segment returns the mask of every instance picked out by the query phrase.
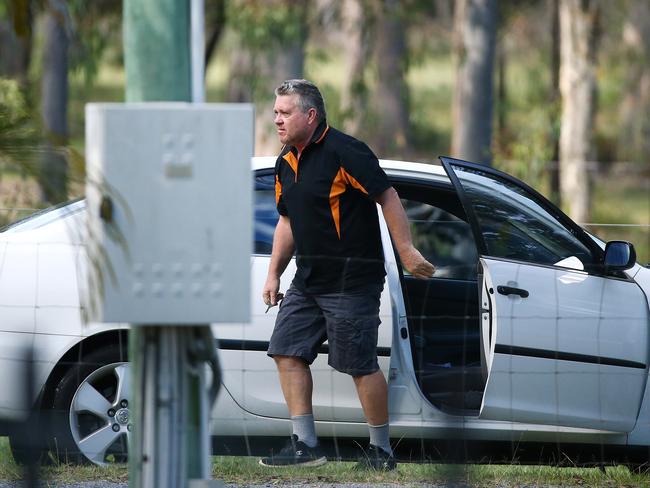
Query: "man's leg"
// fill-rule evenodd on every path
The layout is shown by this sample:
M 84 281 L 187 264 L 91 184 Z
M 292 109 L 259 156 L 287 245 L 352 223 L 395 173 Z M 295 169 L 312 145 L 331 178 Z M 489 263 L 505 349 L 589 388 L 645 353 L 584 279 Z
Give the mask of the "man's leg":
M 354 376 L 353 378 L 358 394 L 369 428 L 370 444 L 382 448 L 387 454 L 392 455 L 392 450 L 390 445 L 388 407 L 388 388 L 383 374 L 380 370 L 368 375 Z
M 371 425 L 382 425 L 388 423 L 388 388 L 383 374 L 380 370 L 368 375 L 354 376 L 353 378 L 366 420 Z
M 301 415 L 312 414 L 312 396 L 313 384 L 310 369 L 306 362 L 300 358 L 288 356 L 283 356 L 275 355 L 274 359 L 278 370 L 281 386 L 289 412 L 291 417 Z
M 312 398 L 313 384 L 310 369 L 307 363 L 300 358 L 288 356 L 274 356 L 280 380 L 281 386 L 289 412 L 292 423 L 292 429 L 294 434 L 309 447 L 317 446 L 317 437 L 315 431 L 315 425 L 312 410 Z
M 396 465 L 390 445 L 388 407 L 388 389 L 386 381 L 379 367 L 377 356 L 377 349 L 379 318 L 380 292 L 364 294 L 334 294 L 317 296 L 317 300 L 326 318 L 329 347 L 328 363 L 339 372 L 349 374 L 353 378 L 364 413 L 369 426 L 370 446 L 361 464 L 375 469 L 388 470 L 394 469 Z
M 260 464 L 267 466 L 297 465 L 306 466 L 318 466 L 328 461 L 318 446 L 312 409 L 312 396 L 313 384 L 309 364 L 316 358 L 318 349 L 326 338 L 325 325 L 321 310 L 312 298 L 299 291 L 292 285 L 286 293 L 278 314 L 267 352 L 275 361 L 279 376 L 280 384 L 291 419 L 293 435 L 285 447 L 266 458 L 260 459 Z

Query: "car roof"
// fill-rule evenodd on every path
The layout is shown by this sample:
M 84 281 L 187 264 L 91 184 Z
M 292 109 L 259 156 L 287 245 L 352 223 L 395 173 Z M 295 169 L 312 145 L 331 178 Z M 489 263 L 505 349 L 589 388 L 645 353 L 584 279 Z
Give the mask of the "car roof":
M 380 159 L 379 161 L 382 168 L 392 173 L 408 172 L 409 173 L 418 173 L 422 176 L 442 176 L 446 178 L 446 174 L 442 166 L 436 160 L 435 164 L 431 163 L 424 163 L 403 161 L 384 159 Z M 270 169 L 274 168 L 276 160 L 276 156 L 259 156 L 252 158 L 252 169 L 257 170 Z

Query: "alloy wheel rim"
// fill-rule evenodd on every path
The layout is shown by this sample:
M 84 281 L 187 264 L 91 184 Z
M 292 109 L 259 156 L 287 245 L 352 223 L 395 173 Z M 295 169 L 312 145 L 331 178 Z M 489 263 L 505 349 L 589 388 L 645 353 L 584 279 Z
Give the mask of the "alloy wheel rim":
M 130 386 L 130 365 L 124 361 L 103 366 L 92 373 L 81 382 L 72 399 L 69 415 L 69 424 L 71 433 L 79 452 L 92 462 L 99 465 L 108 464 L 112 462 L 126 462 L 128 453 L 127 449 L 132 429 L 132 415 L 129 409 L 131 403 Z

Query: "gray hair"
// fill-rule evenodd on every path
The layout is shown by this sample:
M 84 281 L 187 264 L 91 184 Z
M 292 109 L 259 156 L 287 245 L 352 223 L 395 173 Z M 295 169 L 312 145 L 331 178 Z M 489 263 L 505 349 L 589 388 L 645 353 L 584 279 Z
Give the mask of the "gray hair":
M 298 104 L 303 113 L 306 113 L 309 109 L 314 108 L 317 114 L 317 119 L 319 123 L 326 119 L 326 112 L 323 98 L 317 86 L 311 82 L 304 79 L 291 79 L 283 82 L 275 89 L 275 96 L 292 95 L 298 95 Z

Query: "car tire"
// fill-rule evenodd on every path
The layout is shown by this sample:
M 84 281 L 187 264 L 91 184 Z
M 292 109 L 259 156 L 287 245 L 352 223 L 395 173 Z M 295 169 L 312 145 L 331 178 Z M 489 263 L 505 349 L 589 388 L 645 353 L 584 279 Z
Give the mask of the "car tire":
M 26 466 L 37 464 L 45 464 L 48 459 L 45 437 L 42 432 L 45 422 L 39 421 L 41 417 L 37 418 L 33 413 L 20 433 L 14 433 L 9 436 L 9 445 L 11 453 L 17 465 Z
M 97 464 L 124 463 L 128 461 L 128 440 L 132 427 L 129 413 L 130 393 L 130 367 L 126 359 L 126 351 L 116 345 L 110 345 L 84 356 L 83 360 L 72 365 L 65 373 L 55 389 L 52 407 L 52 443 L 50 450 L 59 462 L 77 464 Z

